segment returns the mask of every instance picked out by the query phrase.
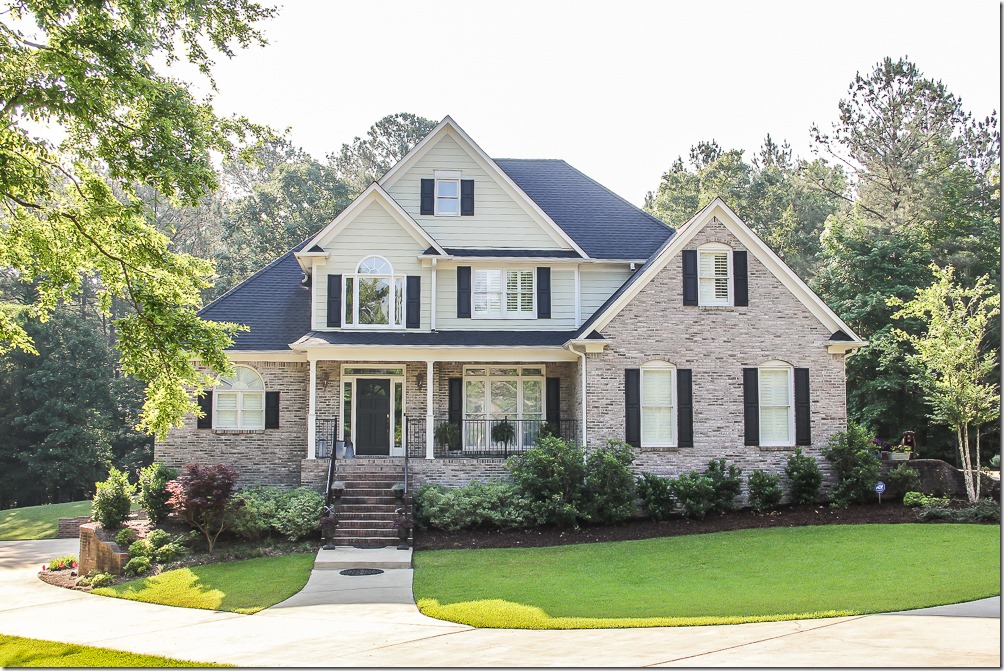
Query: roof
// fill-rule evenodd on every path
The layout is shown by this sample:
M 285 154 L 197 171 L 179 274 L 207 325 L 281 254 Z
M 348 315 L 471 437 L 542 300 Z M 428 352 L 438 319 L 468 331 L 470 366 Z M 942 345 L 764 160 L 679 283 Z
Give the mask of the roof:
M 207 320 L 237 322 L 249 326 L 251 331 L 238 333 L 230 350 L 288 350 L 288 344 L 302 337 L 310 329 L 310 288 L 302 283 L 303 273 L 294 255 L 307 244 L 305 240 L 259 271 L 221 296 L 199 311 L 199 316 Z
M 675 231 L 671 227 L 633 205 L 562 160 L 550 159 L 493 159 L 496 163 L 525 193 L 593 259 L 649 259 Z
M 325 331 L 311 331 L 294 344 L 299 346 L 334 345 L 434 346 L 453 347 L 471 346 L 494 347 L 560 347 L 575 336 L 576 331 L 454 331 L 421 332 Z

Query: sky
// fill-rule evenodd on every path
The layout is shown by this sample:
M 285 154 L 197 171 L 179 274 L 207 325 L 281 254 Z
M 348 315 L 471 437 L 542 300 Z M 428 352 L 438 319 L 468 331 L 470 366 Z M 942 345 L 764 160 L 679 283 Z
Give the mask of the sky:
M 449 114 L 489 155 L 500 158 L 561 158 L 638 206 L 675 159 L 700 140 L 714 139 L 725 148 L 755 153 L 767 133 L 791 144 L 796 156 L 811 157 L 810 126 L 830 127 L 855 73 L 869 71 L 881 58 L 908 56 L 929 77 L 942 80 L 972 113 L 982 118 L 1001 106 L 1001 9 L 997 1 L 845 0 L 838 2 L 677 2 L 510 0 L 495 2 L 439 0 L 435 2 L 284 0 L 278 17 L 264 25 L 269 46 L 240 51 L 234 59 L 218 58 L 216 108 L 223 114 L 239 113 L 278 129 L 290 128 L 290 139 L 320 160 L 388 114 L 408 111 L 437 121 Z

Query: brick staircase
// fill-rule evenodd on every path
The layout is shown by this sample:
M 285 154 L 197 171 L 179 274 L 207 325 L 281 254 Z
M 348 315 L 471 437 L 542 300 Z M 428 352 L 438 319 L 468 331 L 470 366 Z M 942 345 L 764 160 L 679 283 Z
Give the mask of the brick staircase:
M 403 481 L 403 459 L 351 459 L 337 462 L 336 481 L 344 483 L 345 487 L 343 494 L 336 502 L 340 521 L 335 536 L 335 545 L 368 548 L 396 546 L 401 542 L 394 524 L 396 509 L 402 505 L 391 491 L 392 486 Z

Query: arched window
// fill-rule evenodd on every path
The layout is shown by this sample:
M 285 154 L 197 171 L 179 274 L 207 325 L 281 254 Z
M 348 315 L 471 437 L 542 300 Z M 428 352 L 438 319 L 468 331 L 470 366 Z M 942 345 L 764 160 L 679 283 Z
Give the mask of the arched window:
M 213 395 L 214 409 L 214 429 L 264 429 L 265 421 L 265 388 L 261 376 L 252 368 L 245 366 L 236 366 L 235 375 L 231 378 L 221 378 Z
M 677 445 L 676 418 L 676 402 L 675 365 L 662 361 L 652 361 L 641 366 L 640 373 L 640 438 L 642 447 L 668 447 Z
M 732 249 L 727 245 L 720 243 L 708 243 L 698 248 L 699 305 L 706 306 L 728 306 L 733 304 L 732 287 Z
M 789 446 L 794 445 L 793 367 L 786 362 L 774 360 L 765 362 L 758 367 L 759 424 L 760 446 Z
M 350 327 L 402 327 L 404 323 L 405 291 L 405 276 L 394 275 L 392 264 L 382 256 L 370 255 L 361 260 L 357 266 L 355 274 L 345 275 L 344 316 L 343 324 Z

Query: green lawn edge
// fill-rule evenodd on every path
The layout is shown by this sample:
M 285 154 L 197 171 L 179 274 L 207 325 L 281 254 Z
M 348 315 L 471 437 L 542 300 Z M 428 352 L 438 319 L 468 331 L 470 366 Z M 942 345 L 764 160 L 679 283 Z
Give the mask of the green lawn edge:
M 91 511 L 91 500 L 8 509 L 0 511 L 0 541 L 39 540 L 55 538 L 58 525 L 58 519 L 90 515 Z
M 0 668 L 46 667 L 193 667 L 197 668 L 214 667 L 232 667 L 232 664 L 198 662 L 144 654 L 134 653 L 104 648 L 0 634 Z

